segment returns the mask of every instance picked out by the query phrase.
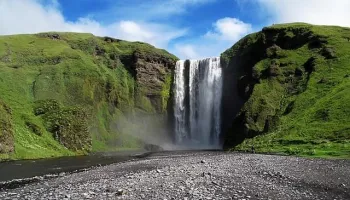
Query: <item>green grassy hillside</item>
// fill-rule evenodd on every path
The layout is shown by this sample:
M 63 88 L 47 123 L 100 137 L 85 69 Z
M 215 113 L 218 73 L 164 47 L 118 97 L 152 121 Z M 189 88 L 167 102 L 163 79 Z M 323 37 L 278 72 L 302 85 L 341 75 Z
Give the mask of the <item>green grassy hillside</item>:
M 171 73 L 177 58 L 165 51 L 144 43 L 136 42 L 128 42 L 106 37 L 96 37 L 91 34 L 69 33 L 42 33 L 34 35 L 24 35 L 0 36 L 0 143 L 0 158 L 11 158 L 15 159 L 34 158 L 82 154 L 92 151 L 102 151 L 113 148 L 121 149 L 138 148 L 143 145 L 140 140 L 128 134 L 129 130 L 135 129 L 134 124 L 138 113 L 149 114 L 166 114 L 167 102 L 170 96 Z M 155 82 L 147 85 L 143 84 L 144 78 L 153 73 Z M 115 121 L 123 122 L 123 126 L 114 125 Z
M 221 55 L 228 68 L 237 68 L 235 75 L 237 77 L 238 97 L 244 99 L 244 105 L 235 118 L 226 138 L 226 147 L 236 150 L 251 150 L 252 145 L 259 152 L 280 152 L 295 155 L 299 155 L 323 157 L 350 157 L 350 28 L 330 26 L 314 26 L 309 24 L 295 23 L 276 25 L 264 28 L 261 32 L 254 33 L 245 37 Z

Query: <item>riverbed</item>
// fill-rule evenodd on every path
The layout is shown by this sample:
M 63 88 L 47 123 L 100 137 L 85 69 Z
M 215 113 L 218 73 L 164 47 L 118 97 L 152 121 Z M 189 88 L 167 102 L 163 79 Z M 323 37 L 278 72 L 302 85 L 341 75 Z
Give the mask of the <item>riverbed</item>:
M 197 151 L 195 152 L 171 152 L 155 153 L 147 157 L 128 160 L 114 164 L 98 167 L 85 171 L 70 174 L 25 185 L 18 188 L 0 191 L 0 199 L 188 199 L 312 199 L 350 199 L 350 160 L 336 160 L 314 159 L 284 156 L 219 152 Z

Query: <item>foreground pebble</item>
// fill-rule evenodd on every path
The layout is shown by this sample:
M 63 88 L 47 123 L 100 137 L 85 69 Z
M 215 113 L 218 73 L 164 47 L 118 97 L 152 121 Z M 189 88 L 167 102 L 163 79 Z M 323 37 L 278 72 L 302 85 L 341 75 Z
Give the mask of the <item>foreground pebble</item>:
M 20 188 L 0 191 L 0 199 L 125 199 L 159 199 L 163 200 L 180 199 L 186 200 L 195 199 L 316 199 L 350 199 L 350 161 L 340 160 L 307 159 L 303 158 L 252 154 L 246 154 L 215 152 L 189 152 L 185 153 L 160 153 L 145 159 L 110 165 L 87 171 L 63 176 L 27 185 Z

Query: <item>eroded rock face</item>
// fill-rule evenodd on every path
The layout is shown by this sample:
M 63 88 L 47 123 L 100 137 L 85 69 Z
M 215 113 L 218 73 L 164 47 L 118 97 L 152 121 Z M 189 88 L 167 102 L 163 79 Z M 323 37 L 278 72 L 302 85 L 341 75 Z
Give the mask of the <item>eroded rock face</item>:
M 12 120 L 12 112 L 10 108 L 5 103 L 0 100 L 0 153 L 10 153 L 14 151 L 14 138 Z
M 141 95 L 147 98 L 146 101 L 148 100 L 151 104 L 155 111 L 159 113 L 166 111 L 168 101 L 170 97 L 171 87 L 173 76 L 173 71 L 175 67 L 176 60 L 171 59 L 158 54 L 148 53 L 143 52 L 139 51 L 135 51 L 133 57 L 134 55 L 134 68 L 136 76 L 136 81 L 138 86 L 140 86 L 140 91 Z

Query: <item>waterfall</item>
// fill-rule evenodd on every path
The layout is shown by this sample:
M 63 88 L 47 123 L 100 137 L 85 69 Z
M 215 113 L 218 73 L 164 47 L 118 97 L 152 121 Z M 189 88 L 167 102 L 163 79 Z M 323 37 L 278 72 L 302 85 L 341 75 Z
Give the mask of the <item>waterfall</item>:
M 219 57 L 216 58 L 209 58 L 201 60 L 181 60 L 176 63 L 174 82 L 174 91 L 175 95 L 174 100 L 175 136 L 176 144 L 188 146 L 191 148 L 220 148 L 221 120 L 221 108 L 222 86 L 222 71 Z
M 175 76 L 174 80 L 175 90 L 175 107 L 174 111 L 175 119 L 175 138 L 177 143 L 181 143 L 183 139 L 186 135 L 185 124 L 186 120 L 185 119 L 185 108 L 184 101 L 185 95 L 184 74 L 184 61 L 181 60 L 176 63 Z

